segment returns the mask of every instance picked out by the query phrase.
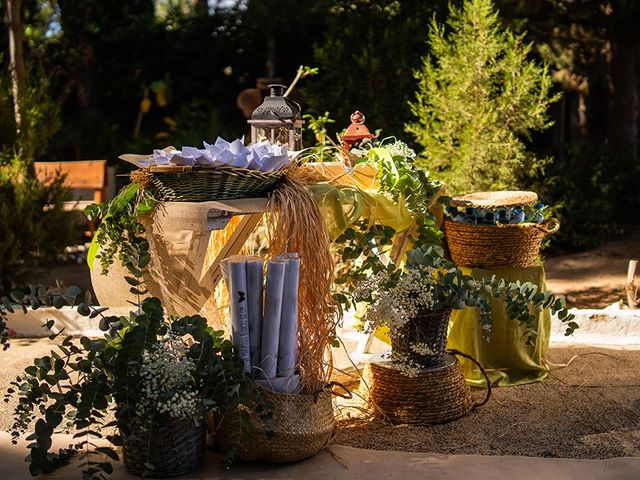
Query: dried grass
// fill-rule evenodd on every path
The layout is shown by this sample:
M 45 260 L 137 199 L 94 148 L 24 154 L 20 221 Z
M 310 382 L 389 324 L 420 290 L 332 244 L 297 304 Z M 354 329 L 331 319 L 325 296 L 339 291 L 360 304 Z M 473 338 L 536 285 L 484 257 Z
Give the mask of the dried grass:
M 269 195 L 269 256 L 273 257 L 291 252 L 297 252 L 301 260 L 299 296 L 299 367 L 303 393 L 316 393 L 324 388 L 331 376 L 331 355 L 329 343 L 335 334 L 335 328 L 341 319 L 342 313 L 338 303 L 333 299 L 332 292 L 335 264 L 331 252 L 331 242 L 326 226 L 313 196 L 303 183 L 288 176 L 277 189 Z

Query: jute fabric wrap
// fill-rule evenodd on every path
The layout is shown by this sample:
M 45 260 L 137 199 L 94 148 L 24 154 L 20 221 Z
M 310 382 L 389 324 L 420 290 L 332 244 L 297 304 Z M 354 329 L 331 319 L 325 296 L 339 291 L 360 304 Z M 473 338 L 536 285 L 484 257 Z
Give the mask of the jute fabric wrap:
M 389 362 L 371 362 L 366 365 L 363 373 L 362 394 L 367 394 L 375 416 L 395 424 L 428 425 L 446 423 L 469 414 L 473 410 L 487 402 L 491 392 L 490 387 L 484 399 L 479 402 L 474 400 L 464 378 L 460 364 L 454 355 L 448 354 L 442 366 L 425 369 L 415 377 L 410 377 L 403 374 Z
M 272 420 L 264 421 L 254 409 L 244 409 L 247 418 L 243 419 L 238 410 L 230 413 L 224 418 L 216 432 L 216 444 L 222 452 L 234 447 L 236 459 L 247 461 L 259 460 L 276 463 L 288 463 L 302 460 L 313 456 L 330 443 L 335 429 L 335 420 L 331 393 L 325 390 L 315 395 L 280 394 L 264 390 L 261 393 L 262 401 L 272 405 Z
M 540 247 L 544 237 L 556 232 L 559 228 L 559 222 L 553 219 L 541 224 L 531 223 L 525 223 L 509 225 L 483 225 L 465 224 L 445 219 L 444 226 L 446 242 L 452 259 L 458 266 L 475 267 L 488 269 L 507 268 L 521 268 L 535 265 L 539 256 Z

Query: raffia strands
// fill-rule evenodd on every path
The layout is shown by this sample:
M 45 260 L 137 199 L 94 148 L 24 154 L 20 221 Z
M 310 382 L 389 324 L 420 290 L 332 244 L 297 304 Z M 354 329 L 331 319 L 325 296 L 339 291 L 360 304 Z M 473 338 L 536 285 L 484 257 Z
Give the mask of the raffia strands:
M 269 196 L 270 221 L 269 222 L 270 256 L 273 257 L 290 252 L 297 252 L 301 260 L 299 296 L 299 364 L 303 393 L 315 393 L 323 389 L 331 375 L 331 367 L 329 343 L 334 334 L 336 325 L 341 320 L 341 310 L 332 296 L 332 288 L 335 264 L 330 249 L 331 244 L 328 232 L 318 207 L 310 191 L 300 181 L 287 177 Z
M 140 184 L 142 187 L 146 187 L 152 182 L 149 176 L 143 169 L 139 169 L 134 171 L 130 173 L 130 178 L 132 182 Z

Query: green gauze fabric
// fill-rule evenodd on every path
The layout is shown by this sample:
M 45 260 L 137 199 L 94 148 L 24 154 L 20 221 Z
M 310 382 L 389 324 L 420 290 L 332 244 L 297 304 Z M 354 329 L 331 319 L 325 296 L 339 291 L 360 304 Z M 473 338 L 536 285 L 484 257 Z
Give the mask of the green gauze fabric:
M 515 385 L 541 381 L 547 376 L 548 371 L 544 364 L 544 359 L 548 351 L 551 316 L 549 310 L 538 308 L 538 336 L 534 346 L 527 346 L 523 339 L 524 328 L 518 321 L 507 319 L 503 302 L 492 300 L 492 326 L 489 343 L 484 340 L 479 315 L 476 309 L 468 308 L 461 310 L 454 310 L 451 319 L 448 341 L 448 348 L 456 349 L 473 357 L 481 363 L 487 371 L 493 385 L 502 386 Z M 517 281 L 534 283 L 542 291 L 546 290 L 545 272 L 542 264 L 530 267 L 517 269 L 505 269 L 493 270 L 462 268 L 465 274 L 469 274 L 478 279 L 489 277 L 493 275 L 511 282 Z M 486 383 L 479 369 L 472 362 L 459 357 L 468 384 L 472 386 L 484 387 Z

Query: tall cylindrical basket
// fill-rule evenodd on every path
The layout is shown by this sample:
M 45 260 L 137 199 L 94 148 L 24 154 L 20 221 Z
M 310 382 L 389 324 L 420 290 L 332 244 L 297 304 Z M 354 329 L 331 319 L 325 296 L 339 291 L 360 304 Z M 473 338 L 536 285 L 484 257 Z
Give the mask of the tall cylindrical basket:
M 128 434 L 122 432 L 123 442 L 123 458 L 125 466 L 130 473 L 139 476 L 162 478 L 179 476 L 196 470 L 203 465 L 206 451 L 206 426 L 204 420 L 196 424 L 193 419 L 175 419 L 168 416 L 151 423 L 148 429 L 142 428 L 142 422 L 132 422 L 132 431 Z
M 402 326 L 402 335 L 394 336 L 391 341 L 393 351 L 406 357 L 411 361 L 421 366 L 426 367 L 436 366 L 442 364 L 445 359 L 446 354 L 447 334 L 449 319 L 451 314 L 451 309 L 445 309 L 437 311 L 428 311 L 422 312 Z M 419 352 L 415 351 L 411 346 L 416 344 L 421 344 L 426 346 L 430 351 L 429 353 Z

